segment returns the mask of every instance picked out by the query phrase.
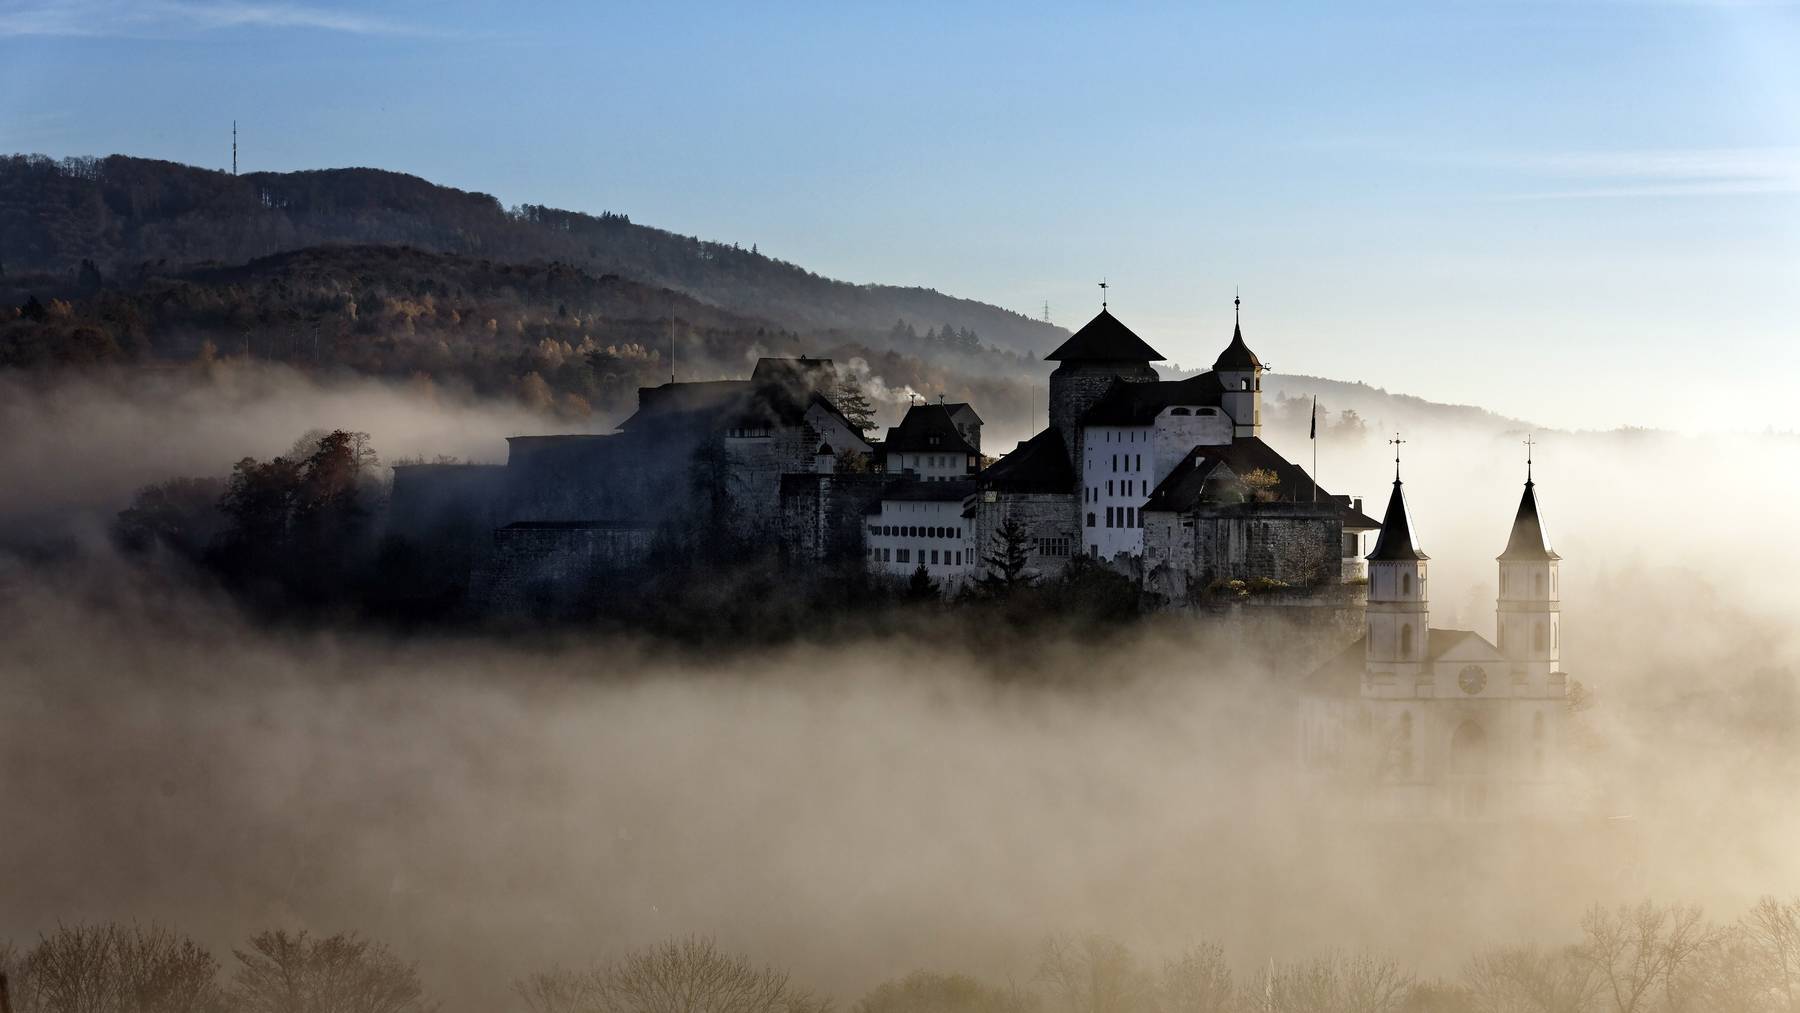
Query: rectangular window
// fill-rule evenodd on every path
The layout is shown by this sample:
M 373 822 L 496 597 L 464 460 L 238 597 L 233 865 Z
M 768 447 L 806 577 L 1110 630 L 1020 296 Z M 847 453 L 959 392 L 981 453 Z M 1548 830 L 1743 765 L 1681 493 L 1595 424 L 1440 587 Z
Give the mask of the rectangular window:
M 955 565 L 960 566 L 962 563 L 962 554 L 960 550 L 954 553 L 955 559 Z
M 1105 517 L 1105 527 L 1110 528 L 1114 527 L 1114 508 L 1110 506 L 1106 508 Z
M 930 561 L 932 565 L 937 565 L 939 561 L 939 551 L 934 549 L 930 554 Z
M 1126 507 L 1126 521 L 1125 526 L 1128 528 L 1135 528 L 1137 525 L 1136 521 L 1137 515 L 1135 507 Z
M 1119 469 L 1119 455 L 1112 455 L 1112 471 L 1116 473 Z
M 900 549 L 896 551 L 896 561 L 902 563 L 906 563 L 910 562 L 910 549 Z
M 1107 483 L 1107 496 L 1110 497 L 1113 495 L 1114 485 L 1113 481 L 1109 480 Z
M 1142 468 L 1141 459 L 1141 454 L 1137 454 L 1135 457 L 1135 465 L 1133 470 L 1141 472 Z

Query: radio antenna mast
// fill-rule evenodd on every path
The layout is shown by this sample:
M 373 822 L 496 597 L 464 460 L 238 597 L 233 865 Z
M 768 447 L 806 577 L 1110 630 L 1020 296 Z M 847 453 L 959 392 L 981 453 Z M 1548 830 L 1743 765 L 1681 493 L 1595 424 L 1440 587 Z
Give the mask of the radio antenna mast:
M 238 155 L 237 124 L 234 119 L 232 126 L 232 173 L 234 176 L 238 175 Z

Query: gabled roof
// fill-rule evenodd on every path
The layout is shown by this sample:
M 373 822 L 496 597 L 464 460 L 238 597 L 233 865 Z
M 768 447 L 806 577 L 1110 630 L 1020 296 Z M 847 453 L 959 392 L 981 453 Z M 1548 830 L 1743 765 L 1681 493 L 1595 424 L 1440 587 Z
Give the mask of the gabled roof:
M 1366 558 L 1373 561 L 1414 561 L 1429 559 L 1415 545 L 1402 489 L 1402 482 L 1396 478 L 1375 548 Z
M 982 488 L 1014 492 L 1045 492 L 1073 494 L 1077 484 L 1077 478 L 1071 466 L 1066 445 L 1058 429 L 1050 428 L 1024 442 L 980 474 L 978 480 Z
M 1426 658 L 1430 661 L 1438 661 L 1459 648 L 1468 647 L 1474 649 L 1476 653 L 1485 657 L 1478 659 L 1492 661 L 1505 660 L 1498 648 L 1474 631 L 1432 628 L 1428 632 Z
M 980 425 L 985 424 L 980 416 L 976 413 L 971 404 L 964 402 L 942 404 L 954 419 L 957 415 L 966 413 L 975 424 Z
M 1221 403 L 1222 386 L 1214 373 L 1209 372 L 1178 381 L 1131 382 L 1116 378 L 1104 394 L 1081 417 L 1080 424 L 1086 426 L 1123 426 L 1148 425 L 1166 408 L 1177 405 L 1218 407 Z
M 1223 350 L 1213 366 L 1214 371 L 1234 370 L 1239 371 L 1250 370 L 1263 368 L 1260 360 L 1244 341 L 1241 331 L 1241 325 L 1234 324 L 1234 335 L 1227 347 Z
M 1151 362 L 1164 360 L 1162 356 L 1104 308 L 1100 313 L 1045 358 L 1049 361 Z
M 1303 504 L 1314 502 L 1314 482 L 1304 469 L 1288 461 L 1257 437 L 1247 437 L 1223 445 L 1195 447 L 1154 489 L 1142 509 L 1146 511 L 1166 511 L 1185 512 L 1203 504 L 1210 489 L 1228 473 L 1231 478 L 1240 480 L 1251 472 L 1260 470 L 1274 474 L 1277 479 L 1276 489 L 1283 502 Z M 1319 487 L 1315 501 L 1322 507 L 1338 509 L 1345 528 L 1352 530 L 1370 530 L 1377 526 L 1374 520 L 1353 507 L 1350 497 L 1334 495 Z
M 1561 558 L 1549 547 L 1540 519 L 1534 491 L 1534 483 L 1528 478 L 1506 548 L 1498 558 L 1503 561 L 1530 560 L 1548 561 Z
M 911 406 L 899 425 L 888 430 L 884 446 L 885 453 L 953 453 L 973 456 L 978 454 L 957 429 L 948 406 L 941 404 L 924 403 Z
M 806 358 L 761 358 L 749 379 L 669 383 L 639 389 L 639 409 L 619 425 L 620 430 L 631 430 L 656 422 L 717 428 L 738 425 L 799 425 L 807 410 L 817 404 L 840 420 L 844 416 L 824 395 L 835 376 L 831 360 Z

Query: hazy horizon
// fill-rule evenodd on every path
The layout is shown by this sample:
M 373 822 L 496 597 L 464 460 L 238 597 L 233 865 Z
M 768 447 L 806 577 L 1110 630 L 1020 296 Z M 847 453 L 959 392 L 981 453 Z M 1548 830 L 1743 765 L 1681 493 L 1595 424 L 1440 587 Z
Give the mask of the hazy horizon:
M 1246 336 L 1278 369 L 1363 382 L 1569 429 L 1640 425 L 1696 432 L 1795 430 L 1800 410 L 1785 394 L 1800 372 L 1791 326 L 1800 308 L 1800 60 L 1800 6 L 1725 1 L 1400 3 L 1350 10 L 1319 4 L 1088 11 L 1070 6 L 874 11 L 800 5 L 751 12 L 699 7 L 534 7 L 530 19 L 464 4 L 5 2 L 0 14 L 0 149 L 61 155 L 121 153 L 227 168 L 235 118 L 245 171 L 374 165 L 519 202 L 628 213 L 636 221 L 759 249 L 834 278 L 933 288 L 1078 326 L 1096 311 L 1103 276 L 1116 312 L 1177 363 L 1204 366 L 1229 336 L 1233 287 L 1243 290 Z M 1710 399 L 1723 373 L 1735 397 L 1729 413 Z

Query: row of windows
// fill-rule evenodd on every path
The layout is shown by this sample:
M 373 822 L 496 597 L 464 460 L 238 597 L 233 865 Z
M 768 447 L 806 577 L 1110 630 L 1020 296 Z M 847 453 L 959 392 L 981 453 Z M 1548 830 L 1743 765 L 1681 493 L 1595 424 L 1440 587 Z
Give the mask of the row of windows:
M 913 537 L 926 538 L 962 538 L 961 526 L 936 526 L 881 525 L 869 525 L 867 531 L 873 536 Z
M 1106 497 L 1121 496 L 1148 496 L 1148 480 L 1120 480 L 1116 482 L 1108 480 L 1105 487 Z M 1100 499 L 1100 487 L 1084 487 L 1084 497 L 1086 502 L 1093 503 Z
M 963 552 L 959 550 L 932 550 L 918 549 L 918 563 L 933 565 L 950 565 L 961 566 L 963 562 Z M 906 548 L 893 549 L 887 548 L 871 548 L 870 553 L 870 561 L 883 562 L 913 563 L 913 550 Z
M 1070 557 L 1072 549 L 1072 539 L 1064 537 L 1035 538 L 1037 554 L 1041 556 L 1063 558 Z
M 959 467 L 963 461 L 963 455 L 934 455 L 912 455 L 915 467 L 944 468 L 952 468 Z
M 728 438 L 765 438 L 770 436 L 770 431 L 768 427 L 733 427 L 728 429 L 726 434 Z
M 1138 442 L 1139 430 L 1119 433 L 1104 431 L 1104 442 Z M 1145 443 L 1149 440 L 1149 433 L 1144 431 Z
M 1106 528 L 1143 528 L 1143 514 L 1136 507 L 1107 507 L 1104 512 Z M 1096 527 L 1096 513 L 1089 512 L 1086 516 L 1086 527 Z
M 1124 470 L 1128 472 L 1142 470 L 1141 454 L 1128 454 L 1122 455 L 1114 454 L 1112 458 L 1112 471 L 1116 473 L 1120 471 L 1121 458 L 1123 458 Z

